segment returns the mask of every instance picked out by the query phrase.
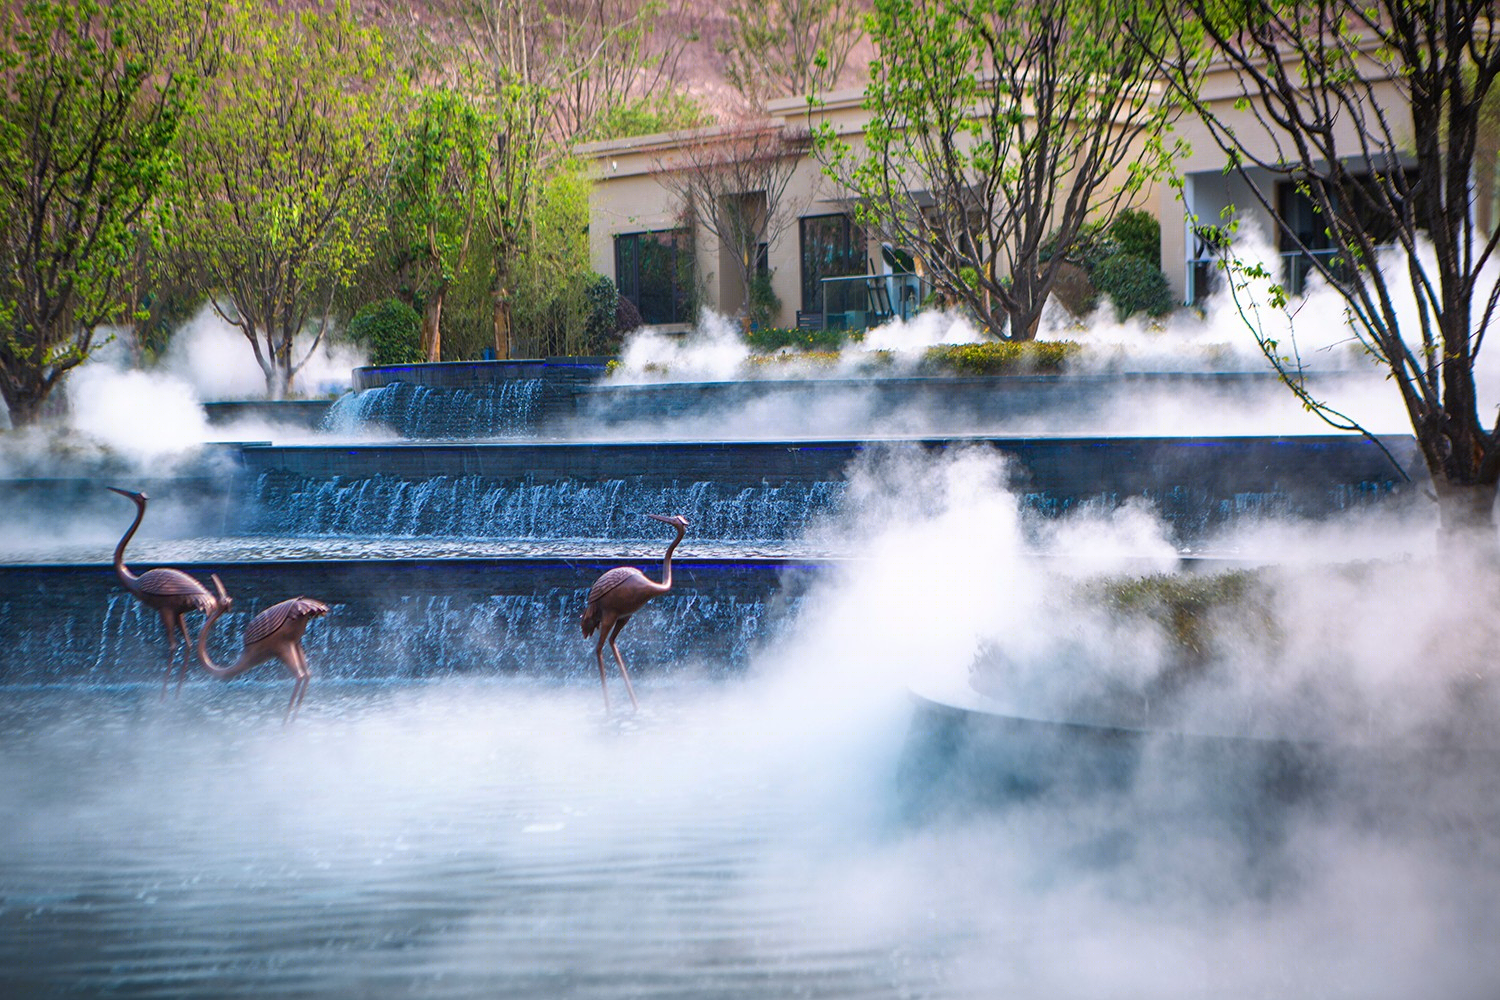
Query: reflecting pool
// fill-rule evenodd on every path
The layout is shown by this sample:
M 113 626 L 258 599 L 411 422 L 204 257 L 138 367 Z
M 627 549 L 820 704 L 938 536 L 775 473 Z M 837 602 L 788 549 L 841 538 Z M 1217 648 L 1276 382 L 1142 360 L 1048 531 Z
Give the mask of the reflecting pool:
M 0 993 L 9 996 L 225 997 L 1025 997 L 1492 996 L 1497 974 L 1494 831 L 1394 831 L 1313 811 L 1289 820 L 1289 837 L 1273 850 L 1215 838 L 1192 826 L 1136 825 L 1112 803 L 1057 801 L 939 816 L 903 815 L 896 780 L 909 715 L 900 701 L 818 694 L 795 676 L 771 672 L 728 680 L 644 680 L 640 715 L 605 717 L 596 685 L 507 680 L 314 684 L 299 720 L 282 726 L 285 682 L 190 683 L 178 700 L 158 701 L 156 686 L 11 688 L 0 701 Z

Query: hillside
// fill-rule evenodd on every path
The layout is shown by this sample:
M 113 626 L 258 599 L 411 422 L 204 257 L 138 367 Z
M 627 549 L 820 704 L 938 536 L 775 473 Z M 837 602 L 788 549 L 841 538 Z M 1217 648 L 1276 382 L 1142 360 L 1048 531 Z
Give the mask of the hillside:
M 670 30 L 672 40 L 683 40 L 677 66 L 678 89 L 699 101 L 705 109 L 719 118 L 748 111 L 745 100 L 727 79 L 718 45 L 730 36 L 733 23 L 726 0 L 668 0 L 668 9 L 661 19 L 660 37 Z M 388 32 L 395 39 L 407 39 L 415 28 L 437 39 L 457 37 L 460 33 L 454 28 L 456 0 L 356 0 L 354 8 L 361 19 Z M 863 81 L 872 50 L 868 42 L 862 42 L 851 55 L 839 86 L 851 86 Z M 574 0 L 574 7 L 582 7 L 588 0 Z M 296 3 L 311 4 L 317 0 L 292 0 Z

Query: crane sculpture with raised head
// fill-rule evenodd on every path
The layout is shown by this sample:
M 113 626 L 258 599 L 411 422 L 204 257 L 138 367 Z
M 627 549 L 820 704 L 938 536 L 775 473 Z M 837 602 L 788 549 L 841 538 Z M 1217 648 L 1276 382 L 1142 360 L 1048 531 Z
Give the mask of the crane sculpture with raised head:
M 581 617 L 583 636 L 588 637 L 597 629 L 599 633 L 595 653 L 604 695 L 606 714 L 610 711 L 606 669 L 603 660 L 603 647 L 607 640 L 619 668 L 633 707 L 639 708 L 627 670 L 617 646 L 616 639 L 633 614 L 652 598 L 670 592 L 672 584 L 672 555 L 684 536 L 689 523 L 683 516 L 649 514 L 645 516 L 676 527 L 676 536 L 665 552 L 661 583 L 649 580 L 641 571 L 633 567 L 618 567 L 608 570 L 596 580 L 589 591 L 587 607 Z
M 197 646 L 199 659 L 212 676 L 222 679 L 233 678 L 272 658 L 279 658 L 296 679 L 285 718 L 293 717 L 305 694 L 310 677 L 301 640 L 309 621 L 328 612 L 328 606 L 320 601 L 300 596 L 271 606 L 254 617 L 245 630 L 241 654 L 233 665 L 223 668 L 213 662 L 207 650 L 208 636 L 215 621 L 232 606 L 233 600 L 216 574 L 211 574 L 218 596 L 200 633 Z
M 117 545 L 113 559 L 114 569 L 124 587 L 143 604 L 159 613 L 167 635 L 169 646 L 169 657 L 163 683 L 163 697 L 166 692 L 176 658 L 177 632 L 181 632 L 184 642 L 183 659 L 178 681 L 179 689 L 186 672 L 192 641 L 184 620 L 184 614 L 193 611 L 209 612 L 214 606 L 214 598 L 201 583 L 186 573 L 173 568 L 155 568 L 137 576 L 125 565 L 124 558 L 127 545 L 143 521 L 149 497 L 143 493 L 112 487 L 106 488 L 129 499 L 138 507 L 136 517 Z

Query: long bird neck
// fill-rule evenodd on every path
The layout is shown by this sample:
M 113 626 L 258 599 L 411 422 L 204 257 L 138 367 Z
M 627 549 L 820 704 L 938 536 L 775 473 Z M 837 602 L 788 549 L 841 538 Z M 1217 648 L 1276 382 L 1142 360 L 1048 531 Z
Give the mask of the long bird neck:
M 662 572 L 662 580 L 658 586 L 661 593 L 669 591 L 672 585 L 672 557 L 675 550 L 684 537 L 684 529 L 679 527 L 675 538 L 668 547 L 665 553 Z
M 115 550 L 113 560 L 114 568 L 119 578 L 128 588 L 132 586 L 138 578 L 124 565 L 124 556 L 127 545 L 141 524 L 145 514 L 145 504 L 136 500 L 137 512 L 135 519 L 120 540 Z
M 199 633 L 197 648 L 200 661 L 206 671 L 216 678 L 227 679 L 244 672 L 254 665 L 249 659 L 248 654 L 243 654 L 233 666 L 221 667 L 213 662 L 207 648 L 208 638 L 214 624 L 224 610 L 223 605 L 217 602 L 209 612 L 206 620 Z

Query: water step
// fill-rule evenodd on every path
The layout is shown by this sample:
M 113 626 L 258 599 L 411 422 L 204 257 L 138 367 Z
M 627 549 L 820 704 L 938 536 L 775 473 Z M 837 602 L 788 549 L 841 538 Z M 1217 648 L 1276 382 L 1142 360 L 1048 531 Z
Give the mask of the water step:
M 309 627 L 303 643 L 315 675 L 353 679 L 410 678 L 472 673 L 524 674 L 558 678 L 586 676 L 593 670 L 593 641 L 582 636 L 579 620 L 591 582 L 613 565 L 635 565 L 659 579 L 660 560 L 582 559 L 315 560 L 175 565 L 210 586 L 209 573 L 219 573 L 236 604 L 215 628 L 212 647 L 221 663 L 237 654 L 239 634 L 257 611 L 295 595 L 323 600 L 333 610 Z M 158 679 L 165 663 L 166 641 L 159 617 L 125 591 L 108 565 L 14 565 L 0 568 L 0 643 L 8 652 L 0 666 L 0 685 L 59 683 L 122 683 Z M 677 560 L 673 592 L 653 601 L 621 636 L 629 664 L 645 673 L 692 669 L 715 673 L 741 668 L 755 646 L 775 635 L 794 614 L 806 583 L 830 564 L 809 560 Z M 195 636 L 204 616 L 194 613 L 187 620 Z
M 244 474 L 231 532 L 250 535 L 391 534 L 408 536 L 654 538 L 640 513 L 672 511 L 689 517 L 699 538 L 783 540 L 798 537 L 815 518 L 842 511 L 849 472 L 863 462 L 936 455 L 964 448 L 986 449 L 1009 460 L 1012 484 L 1027 509 L 1050 516 L 1082 508 L 1113 509 L 1136 497 L 1151 501 L 1186 546 L 1235 521 L 1258 517 L 1318 517 L 1375 503 L 1404 502 L 1418 495 L 1396 463 L 1416 477 L 1422 467 L 1412 438 L 1395 436 L 1376 442 L 1354 435 L 1268 437 L 960 437 L 865 440 L 612 442 L 246 446 L 240 455 Z

